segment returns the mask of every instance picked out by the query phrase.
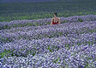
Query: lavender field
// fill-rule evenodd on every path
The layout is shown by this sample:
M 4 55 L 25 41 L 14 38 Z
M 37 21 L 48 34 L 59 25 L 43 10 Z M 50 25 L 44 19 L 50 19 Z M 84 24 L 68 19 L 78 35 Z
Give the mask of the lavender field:
M 61 21 L 61 24 L 55 25 L 51 25 L 50 26 L 51 18 L 40 19 L 36 20 L 15 20 L 8 22 L 0 22 L 0 68 L 96 68 L 96 15 L 88 15 L 84 16 L 78 16 L 64 17 L 60 17 Z

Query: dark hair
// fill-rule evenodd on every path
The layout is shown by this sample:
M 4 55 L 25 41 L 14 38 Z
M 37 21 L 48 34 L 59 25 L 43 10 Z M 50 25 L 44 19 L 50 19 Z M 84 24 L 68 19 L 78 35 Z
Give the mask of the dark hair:
M 56 12 L 53 14 L 57 16 L 57 13 Z

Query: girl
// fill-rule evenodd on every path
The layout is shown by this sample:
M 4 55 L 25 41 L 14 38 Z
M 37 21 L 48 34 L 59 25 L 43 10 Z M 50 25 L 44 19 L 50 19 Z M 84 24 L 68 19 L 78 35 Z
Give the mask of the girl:
M 61 18 L 57 17 L 57 13 L 54 13 L 54 16 L 51 21 L 51 25 L 58 24 L 60 24 L 60 19 Z

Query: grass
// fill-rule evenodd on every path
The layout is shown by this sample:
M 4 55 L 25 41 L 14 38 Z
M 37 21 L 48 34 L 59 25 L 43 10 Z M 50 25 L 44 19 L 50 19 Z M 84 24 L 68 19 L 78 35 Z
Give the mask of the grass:
M 57 59 L 53 60 L 54 63 L 58 63 L 60 59 L 59 56 Z
M 15 24 L 10 26 L 9 24 L 9 26 L 7 25 L 0 27 L 0 30 L 5 29 L 10 29 L 14 27 L 14 28 L 18 27 L 31 26 L 39 26 L 39 24 L 37 23 L 27 23 L 25 24 Z
M 34 56 L 35 56 L 37 50 L 38 49 L 34 48 L 33 49 L 28 51 L 28 54 L 30 54 Z
M 94 29 L 90 29 L 87 27 L 83 27 L 85 28 L 81 28 L 81 30 L 80 34 L 87 33 L 92 33 L 96 32 L 96 31 L 95 27 Z
M 71 49 L 70 48 L 70 44 L 65 44 L 65 48 Z
M 49 52 L 53 52 L 54 50 L 58 51 L 60 48 L 58 46 L 50 45 L 52 46 L 48 45 L 48 48 Z
M 0 57 L 2 58 L 6 56 L 7 57 L 14 56 L 18 57 L 20 56 L 12 52 L 15 50 L 8 50 L 4 49 L 4 51 L 0 53 Z
M 14 41 L 12 39 L 5 37 L 7 38 L 3 37 L 0 37 L 0 39 L 1 41 L 7 43 L 5 42 L 9 42 Z
M 33 50 L 29 50 L 26 52 L 27 54 L 19 53 L 20 54 L 14 53 L 14 50 L 8 50 L 4 49 L 4 51 L 0 53 L 0 57 L 2 58 L 6 56 L 7 57 L 13 56 L 20 57 L 18 56 L 27 57 L 28 54 L 31 54 L 32 54 L 34 57 L 36 53 L 36 49 L 35 51 Z M 24 50 L 24 49 L 23 48 L 23 50 Z
M 84 68 L 89 68 L 89 64 L 86 60 Z
M 83 22 L 83 20 L 79 18 L 78 19 L 79 22 Z
M 24 24 L 20 23 L 22 24 L 18 24 L 8 25 L 10 26 L 6 25 L 2 26 L 1 25 L 0 30 L 5 29 L 9 29 L 19 27 L 32 26 L 41 26 L 42 24 L 35 22 L 33 23 L 29 22 Z M 46 24 L 44 25 L 49 25 L 51 23 L 49 22 Z
M 2 59 L 5 55 L 6 56 L 12 52 L 9 50 L 4 50 L 1 54 L 0 52 L 0 56 Z
M 3 26 L 0 26 L 0 30 L 5 29 L 10 29 L 11 27 L 7 25 Z
M 69 21 L 67 20 L 62 21 L 64 22 L 60 22 L 63 23 L 67 23 Z
M 55 12 L 54 10 L 53 12 L 51 12 L 51 15 L 50 13 L 46 12 L 48 13 L 44 12 L 42 15 L 42 13 L 38 13 L 38 15 L 36 14 L 31 14 L 31 17 L 30 15 L 28 16 L 21 14 L 24 16 L 19 16 L 19 13 L 18 15 L 17 13 L 18 16 L 15 17 L 15 15 L 12 15 L 12 17 L 10 16 L 8 17 L 4 16 L 0 17 L 0 22 L 9 22 L 13 20 L 34 20 L 46 18 L 52 18 L 53 16 L 53 14 L 52 13 Z M 84 12 L 88 12 L 89 13 L 83 14 L 84 11 L 83 10 L 82 10 L 82 14 L 78 13 L 80 12 L 78 11 L 74 13 L 69 10 L 70 12 L 65 11 L 63 12 L 59 12 L 58 15 L 60 17 L 64 17 L 77 16 L 82 16 L 91 14 L 96 15 L 96 12 L 95 11 L 91 12 L 89 12 L 87 10 Z M 49 16 L 44 15 L 47 14 Z M 25 12 L 25 14 L 26 14 L 26 13 Z M 66 13 L 67 13 L 67 14 L 66 15 Z M 36 17 L 36 15 L 37 15 L 37 16 Z M 25 18 L 25 16 L 26 16 L 26 17 Z M 12 18 L 13 17 L 15 18 Z M 66 22 L 66 21 L 65 20 L 65 22 Z
M 48 50 L 51 52 L 52 52 L 52 48 L 51 50 L 50 46 L 48 46 Z

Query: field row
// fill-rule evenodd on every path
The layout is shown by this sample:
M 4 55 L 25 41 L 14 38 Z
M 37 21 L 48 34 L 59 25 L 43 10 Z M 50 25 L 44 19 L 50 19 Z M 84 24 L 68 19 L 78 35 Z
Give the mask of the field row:
M 68 49 L 64 48 L 59 49 L 58 51 L 50 52 L 42 54 L 37 54 L 33 56 L 34 55 L 27 55 L 27 57 L 21 57 L 23 56 L 15 57 L 17 56 L 9 57 L 8 57 L 0 59 L 2 63 L 1 64 L 0 62 L 1 66 L 5 65 L 5 67 L 11 67 L 9 68 L 14 67 L 19 68 L 23 67 L 28 68 L 26 67 L 40 68 L 38 67 L 45 68 L 47 67 L 56 68 L 54 67 L 59 68 L 65 68 L 63 67 L 74 68 L 72 67 L 77 68 L 95 68 L 96 66 L 96 45 L 94 44 L 90 45 L 86 45 L 82 44 L 83 45 L 78 45 L 80 46 L 76 45 L 72 46 Z
M 2 29 L 11 29 L 12 28 L 13 29 L 14 27 L 16 28 L 16 27 L 24 27 L 25 28 L 24 26 L 28 26 L 28 28 L 31 28 L 31 27 L 29 27 L 29 26 L 41 26 L 41 25 L 49 25 L 51 21 L 51 18 L 48 18 L 49 19 L 45 18 L 45 19 L 39 19 L 39 20 L 15 20 L 15 21 L 10 21 L 10 22 L 0 22 L 0 30 L 2 30 Z M 72 17 L 67 17 L 66 19 L 65 17 L 60 17 L 61 20 L 61 25 L 62 23 L 67 23 L 68 22 L 70 23 L 70 22 L 84 22 L 84 21 L 96 21 L 96 15 L 86 15 L 86 16 L 72 16 Z M 18 29 L 21 29 L 21 28 L 18 28 Z M 26 28 L 27 28 L 27 27 Z
M 96 32 L 96 22 L 94 21 L 90 21 L 92 22 L 88 22 L 76 23 L 70 23 L 69 25 L 69 23 L 57 25 L 54 25 L 47 28 L 48 27 L 44 28 L 41 28 L 40 30 L 39 26 L 37 30 L 33 29 L 35 30 L 25 31 L 25 33 L 22 29 L 22 31 L 12 32 L 6 32 L 8 31 L 4 32 L 3 30 L 0 34 L 2 36 L 0 37 L 1 41 L 5 40 L 6 41 L 10 40 L 8 41 L 14 40 L 12 41 L 19 39 L 17 40 L 22 39 L 27 39 L 28 40 L 37 39 L 50 38 L 62 36 L 65 36 L 69 34 L 76 34 L 91 33 Z
M 37 54 L 51 52 L 56 51 L 62 48 L 70 48 L 71 46 L 78 45 L 78 46 L 82 44 L 87 45 L 91 45 L 96 44 L 96 33 L 90 33 L 92 34 L 86 33 L 88 34 L 78 34 L 80 35 L 74 34 L 70 34 L 67 36 L 66 37 L 64 36 L 56 38 L 45 38 L 37 40 L 34 39 L 30 41 L 29 40 L 25 40 L 21 39 L 22 40 L 16 40 L 13 42 L 7 43 L 2 46 L 3 48 L 2 47 L 3 50 L 2 51 L 6 50 L 4 49 L 9 50 L 14 53 L 15 57 L 17 54 L 17 56 L 21 56 L 25 57 L 29 54 L 33 54 L 36 53 Z

